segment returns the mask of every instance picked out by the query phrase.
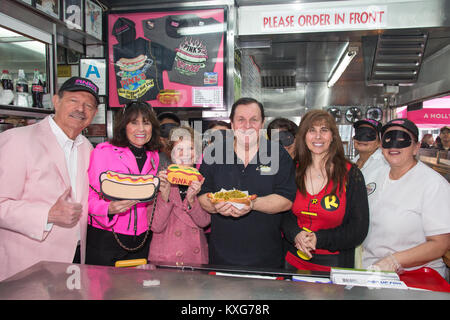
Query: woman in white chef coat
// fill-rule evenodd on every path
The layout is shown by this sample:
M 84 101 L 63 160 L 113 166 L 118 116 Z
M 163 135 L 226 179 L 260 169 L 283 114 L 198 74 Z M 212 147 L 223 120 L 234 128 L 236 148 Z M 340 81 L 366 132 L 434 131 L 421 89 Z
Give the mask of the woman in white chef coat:
M 382 152 L 390 166 L 389 172 L 378 177 L 376 182 L 379 188 L 376 196 L 370 199 L 371 203 L 369 232 L 363 244 L 363 267 L 367 268 L 371 266 L 384 270 L 401 273 L 405 270 L 412 270 L 424 267 L 432 268 L 448 280 L 448 272 L 442 258 L 450 245 L 450 187 L 448 182 L 439 174 L 415 158 L 420 146 L 417 126 L 412 122 L 406 119 L 393 119 L 382 128 Z

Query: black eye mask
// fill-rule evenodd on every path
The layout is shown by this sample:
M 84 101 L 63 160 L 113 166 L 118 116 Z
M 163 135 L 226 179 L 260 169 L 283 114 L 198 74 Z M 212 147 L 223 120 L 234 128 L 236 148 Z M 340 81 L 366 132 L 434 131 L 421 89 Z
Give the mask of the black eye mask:
M 290 132 L 286 131 L 280 131 L 279 134 L 279 141 L 282 146 L 286 147 L 292 145 L 293 142 L 295 137 Z
M 355 129 L 355 132 L 354 139 L 360 141 L 372 141 L 376 140 L 377 136 L 377 132 L 373 129 L 368 127 L 359 127 Z
M 168 138 L 171 130 L 174 128 L 179 126 L 178 124 L 172 123 L 165 123 L 160 126 L 160 135 L 165 138 Z
M 293 144 L 295 138 L 293 134 L 288 131 L 284 130 L 280 131 L 276 132 L 278 133 L 272 133 L 271 140 L 276 141 L 278 141 L 282 146 L 287 147 Z
M 403 131 L 397 130 L 393 130 L 384 134 L 382 140 L 382 147 L 386 149 L 393 148 L 395 148 L 400 149 L 409 147 L 412 144 L 412 140 L 409 134 Z

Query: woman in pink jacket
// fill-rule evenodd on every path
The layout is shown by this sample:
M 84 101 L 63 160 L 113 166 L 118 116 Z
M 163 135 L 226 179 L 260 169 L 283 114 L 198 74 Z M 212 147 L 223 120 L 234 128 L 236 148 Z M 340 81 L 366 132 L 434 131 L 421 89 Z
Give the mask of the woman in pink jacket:
M 170 184 L 167 179 L 167 172 L 164 170 L 159 173 L 160 181 L 160 191 L 157 198 L 156 208 L 152 224 L 153 238 L 150 247 L 149 259 L 152 263 L 157 262 L 165 262 L 179 264 L 208 264 L 208 247 L 203 228 L 210 224 L 210 214 L 203 210 L 198 201 L 197 196 L 203 182 L 194 181 L 188 186 Z M 192 166 L 201 154 L 201 147 L 195 142 L 201 142 L 201 138 L 194 138 L 195 134 L 192 128 L 183 126 L 171 130 L 169 146 L 172 161 L 177 164 Z
M 91 264 L 113 266 L 117 260 L 147 258 L 152 233 L 149 229 L 147 214 L 147 209 L 153 207 L 153 202 L 145 203 L 139 203 L 133 200 L 111 201 L 103 199 L 100 189 L 100 183 L 99 178 L 102 172 L 109 170 L 127 174 L 151 174 L 156 175 L 161 161 L 158 151 L 159 145 L 159 124 L 150 105 L 144 102 L 134 102 L 127 105 L 119 117 L 114 130 L 114 137 L 112 141 L 99 144 L 92 152 L 88 171 L 90 184 L 89 203 L 89 216 L 87 236 L 86 263 Z

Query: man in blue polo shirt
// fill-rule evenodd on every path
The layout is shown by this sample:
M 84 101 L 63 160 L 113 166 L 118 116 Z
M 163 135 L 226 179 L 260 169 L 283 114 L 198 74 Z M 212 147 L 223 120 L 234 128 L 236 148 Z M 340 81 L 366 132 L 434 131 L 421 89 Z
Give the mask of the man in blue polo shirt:
M 209 248 L 210 264 L 276 268 L 284 266 L 282 243 L 282 237 L 280 226 L 283 212 L 290 209 L 296 193 L 295 176 L 295 169 L 291 157 L 277 142 L 268 141 L 260 132 L 264 124 L 264 110 L 262 104 L 253 98 L 241 98 L 233 104 L 230 117 L 233 134 L 218 147 L 217 141 L 205 150 L 204 157 L 200 170 L 205 179 L 200 192 L 199 200 L 202 207 L 211 214 L 211 230 Z M 212 204 L 206 193 L 220 191 L 222 188 L 226 190 L 236 189 L 258 195 L 250 204 L 238 209 L 230 203 L 223 203 Z M 217 152 L 223 156 L 217 158 Z

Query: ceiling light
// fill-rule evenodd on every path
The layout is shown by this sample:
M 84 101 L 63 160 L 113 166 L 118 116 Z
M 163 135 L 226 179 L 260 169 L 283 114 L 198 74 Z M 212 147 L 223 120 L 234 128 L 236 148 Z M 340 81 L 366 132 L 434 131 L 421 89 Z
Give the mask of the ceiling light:
M 348 47 L 344 52 L 340 59 L 339 63 L 337 65 L 334 69 L 327 83 L 328 87 L 331 87 L 336 83 L 352 60 L 357 54 L 358 52 L 358 47 Z
M 199 26 L 189 27 L 183 27 L 178 30 L 178 33 L 183 36 L 192 35 L 204 34 L 213 33 L 221 33 L 226 31 L 226 25 L 223 23 L 218 23 L 220 24 L 215 24 Z
M 18 37 L 23 35 L 17 33 L 4 28 L 0 27 L 0 37 Z
M 272 44 L 271 40 L 262 40 L 258 41 L 238 41 L 236 44 L 236 46 L 240 49 L 266 49 L 271 48 L 271 44 Z

